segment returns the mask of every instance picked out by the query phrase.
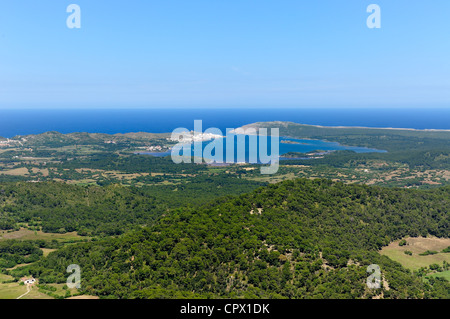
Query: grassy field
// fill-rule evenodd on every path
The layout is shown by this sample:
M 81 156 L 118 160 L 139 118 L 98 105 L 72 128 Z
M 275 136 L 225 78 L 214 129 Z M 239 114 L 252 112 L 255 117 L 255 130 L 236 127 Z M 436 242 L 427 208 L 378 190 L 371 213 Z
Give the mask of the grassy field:
M 78 292 L 76 288 L 70 289 L 64 289 L 62 288 L 66 285 L 64 284 L 50 284 L 47 286 L 52 287 L 57 289 L 51 293 L 61 297 L 65 297 L 66 296 L 66 292 L 69 291 L 71 295 L 75 294 Z
M 16 281 L 12 283 L 4 283 L 0 284 L 0 299 L 15 299 L 23 294 L 27 292 L 27 288 L 23 285 L 19 285 Z
M 99 297 L 98 296 L 84 295 L 81 295 L 77 296 L 66 298 L 67 299 L 99 299 Z
M 32 286 L 31 291 L 26 295 L 19 299 L 55 299 L 43 293 L 39 292 L 37 287 L 36 286 Z
M 388 246 L 383 248 L 380 253 L 387 256 L 393 260 L 398 262 L 406 268 L 413 270 L 416 270 L 422 267 L 427 267 L 432 264 L 437 264 L 442 265 L 444 260 L 450 263 L 450 253 L 441 253 L 442 250 L 450 246 L 450 239 L 431 237 L 427 238 L 421 237 L 414 238 L 408 237 L 406 239 L 407 244 L 403 246 L 399 246 L 400 240 L 393 242 Z M 428 250 L 433 251 L 437 251 L 438 253 L 433 255 L 423 256 L 418 255 Z M 410 251 L 412 255 L 405 254 L 405 251 Z
M 447 279 L 449 282 L 450 280 L 450 270 L 448 271 L 439 272 L 427 275 L 427 276 L 432 277 L 443 277 Z
M 57 250 L 57 249 L 41 248 L 41 249 L 43 252 L 43 256 L 45 257 L 50 253 Z
M 28 290 L 25 285 L 20 285 L 19 282 L 7 282 L 13 279 L 13 277 L 5 274 L 0 274 L 0 299 L 17 299 L 18 297 L 22 297 L 19 299 L 55 299 L 55 297 L 65 297 L 68 290 L 71 296 L 78 293 L 77 289 L 64 289 L 65 284 L 49 284 L 48 286 L 52 288 L 52 290 L 48 289 L 40 289 L 35 285 L 30 286 L 28 294 L 27 292 Z M 80 296 L 74 296 L 68 298 L 72 299 L 99 299 L 95 296 L 82 295 Z M 47 294 L 50 293 L 51 295 Z
M 14 239 L 25 240 L 50 240 L 50 241 L 54 239 L 64 241 L 87 239 L 86 237 L 79 236 L 76 232 L 72 232 L 63 234 L 47 233 L 40 231 L 33 231 L 23 228 L 19 229 L 21 230 L 10 232 L 4 231 L 0 231 L 0 240 Z
M 449 281 L 450 281 L 450 270 L 446 270 L 448 271 L 438 272 L 437 272 L 433 274 L 427 275 L 430 277 L 443 277 Z
M 4 171 L 0 171 L 0 174 L 3 174 L 15 176 L 24 176 L 29 174 L 28 169 L 24 167 L 20 167 L 22 168 L 18 168 Z
M 275 176 L 258 175 L 250 177 L 243 177 L 248 180 L 260 182 L 262 182 L 277 183 L 286 180 L 290 180 L 300 177 L 294 173 L 288 173 L 286 174 L 279 174 L 274 177 Z
M 17 282 L 9 282 L 5 283 L 5 281 L 13 280 L 13 277 L 8 275 L 0 274 L 0 299 L 16 299 L 20 296 L 23 296 L 19 299 L 53 299 L 53 298 L 42 293 L 37 290 L 39 289 L 35 286 L 32 286 L 29 293 L 27 292 L 27 288 L 25 285 L 21 285 Z M 27 293 L 26 295 L 23 294 Z

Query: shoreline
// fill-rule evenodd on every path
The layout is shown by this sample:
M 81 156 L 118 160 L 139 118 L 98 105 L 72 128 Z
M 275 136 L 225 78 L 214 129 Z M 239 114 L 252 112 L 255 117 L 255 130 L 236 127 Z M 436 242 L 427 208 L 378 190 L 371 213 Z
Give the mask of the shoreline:
M 232 130 L 233 131 L 240 129 L 256 128 L 260 128 L 260 124 L 268 123 L 273 124 L 279 124 L 285 126 L 288 124 L 300 125 L 328 129 L 326 128 L 341 129 L 363 129 L 386 130 L 394 130 L 407 131 L 430 132 L 450 132 L 450 129 L 422 129 L 408 128 L 386 127 L 376 127 L 354 126 L 329 126 L 309 124 L 301 123 L 286 121 L 267 121 L 263 122 L 258 122 L 247 124 Z
M 422 129 L 408 128 L 386 127 L 377 127 L 355 126 L 332 126 L 316 125 L 293 122 L 285 121 L 266 121 L 264 122 L 257 122 L 244 125 L 230 130 L 229 133 L 239 135 L 241 134 L 235 132 L 239 129 L 259 128 L 263 128 L 262 124 L 267 124 L 271 125 L 278 124 L 285 127 L 288 125 L 298 125 L 326 129 L 356 129 L 379 130 L 405 131 L 416 132 L 445 132 L 450 133 L 450 129 Z M 14 142 L 21 138 L 31 136 L 37 136 L 50 133 L 58 133 L 64 135 L 68 135 L 84 133 L 91 134 L 96 134 L 114 137 L 120 135 L 120 136 L 132 138 L 132 137 L 126 135 L 138 134 L 142 133 L 149 134 L 162 135 L 162 136 L 171 134 L 171 132 L 159 133 L 141 131 L 137 132 L 132 131 L 124 133 L 101 133 L 97 132 L 93 133 L 89 132 L 79 132 L 62 133 L 55 131 L 45 131 L 45 132 L 33 134 L 26 134 L 24 135 L 20 134 L 10 137 L 0 136 L 0 140 L 4 143 L 7 141 Z M 189 144 L 195 142 L 202 142 L 218 138 L 226 138 L 226 136 L 213 136 L 215 137 L 203 140 L 185 141 Z M 288 136 L 283 136 L 286 138 L 293 138 Z M 311 138 L 301 138 L 307 140 Z M 245 134 L 249 136 L 254 134 Z M 259 135 L 257 131 L 255 135 Z
M 373 127 L 353 126 L 322 126 L 318 125 L 300 124 L 302 125 L 306 125 L 323 128 L 335 128 L 339 129 L 340 128 L 345 129 L 349 129 L 353 128 L 358 129 L 369 129 L 390 130 L 399 130 L 410 131 L 429 132 L 427 131 L 434 132 L 432 131 L 441 132 L 450 132 L 450 129 L 424 129 L 404 128 L 384 127 Z M 298 124 L 300 123 L 295 123 Z

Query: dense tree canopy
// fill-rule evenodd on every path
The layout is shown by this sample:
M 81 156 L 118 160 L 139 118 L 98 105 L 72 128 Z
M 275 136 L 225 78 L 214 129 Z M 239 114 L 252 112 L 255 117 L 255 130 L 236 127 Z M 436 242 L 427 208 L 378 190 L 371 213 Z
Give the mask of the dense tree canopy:
M 380 293 L 389 298 L 449 298 L 449 283 L 442 279 L 423 280 L 377 252 L 381 247 L 404 236 L 433 235 L 446 238 L 449 234 L 450 188 L 423 190 L 394 189 L 337 183 L 325 180 L 299 179 L 259 188 L 251 193 L 229 198 L 221 198 L 200 207 L 186 207 L 175 209 L 161 217 L 154 225 L 110 239 L 74 245 L 61 249 L 32 265 L 12 272 L 16 277 L 28 273 L 40 278 L 41 282 L 64 282 L 68 274 L 64 271 L 69 264 L 79 264 L 82 269 L 83 291 L 105 297 L 124 298 L 238 297 L 257 298 L 366 298 Z M 368 290 L 365 284 L 368 274 L 365 269 L 371 264 L 378 264 L 390 289 Z

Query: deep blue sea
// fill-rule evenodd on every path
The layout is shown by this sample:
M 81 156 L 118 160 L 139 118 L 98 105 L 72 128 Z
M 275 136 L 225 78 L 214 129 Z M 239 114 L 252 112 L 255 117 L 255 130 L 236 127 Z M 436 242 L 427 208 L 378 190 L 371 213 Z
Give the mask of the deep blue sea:
M 172 132 L 175 128 L 182 127 L 192 130 L 195 119 L 203 120 L 203 128 L 216 127 L 225 132 L 227 128 L 234 128 L 254 122 L 263 121 L 289 121 L 305 124 L 332 126 L 351 126 L 386 127 L 425 129 L 450 129 L 450 105 L 449 108 L 434 108 L 410 109 L 404 108 L 338 109 L 334 108 L 296 109 L 285 109 L 281 108 L 263 109 L 252 108 L 246 109 L 208 109 L 204 108 L 200 109 L 115 109 L 109 110 L 103 109 L 31 110 L 0 110 L 0 136 L 11 137 L 18 135 L 36 134 L 48 131 L 57 131 L 62 133 L 81 132 L 106 133 L 149 132 Z

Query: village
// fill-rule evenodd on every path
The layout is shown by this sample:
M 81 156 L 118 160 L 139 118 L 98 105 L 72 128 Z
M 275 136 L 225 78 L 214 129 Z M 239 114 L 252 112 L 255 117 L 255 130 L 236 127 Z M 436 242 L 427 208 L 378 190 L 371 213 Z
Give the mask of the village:
M 20 141 L 16 140 L 12 140 L 8 138 L 5 140 L 0 140 L 0 148 L 5 147 L 13 147 L 17 145 L 18 144 L 22 145 L 22 143 Z

